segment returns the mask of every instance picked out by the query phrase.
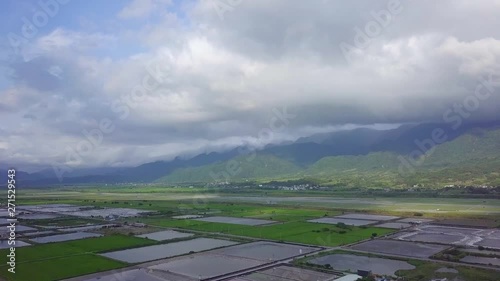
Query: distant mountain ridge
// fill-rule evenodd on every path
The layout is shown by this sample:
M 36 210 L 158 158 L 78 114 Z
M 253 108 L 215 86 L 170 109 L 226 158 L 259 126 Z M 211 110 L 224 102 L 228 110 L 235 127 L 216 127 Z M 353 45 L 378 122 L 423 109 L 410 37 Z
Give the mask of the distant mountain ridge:
M 499 183 L 500 176 L 495 171 L 500 170 L 500 128 L 495 124 L 464 125 L 455 131 L 444 124 L 420 124 L 418 125 L 405 125 L 398 128 L 384 131 L 364 128 L 330 133 L 324 133 L 301 138 L 294 142 L 280 145 L 269 145 L 263 149 L 247 155 L 241 155 L 238 148 L 221 153 L 215 152 L 201 154 L 189 159 L 182 159 L 178 157 L 171 161 L 157 161 L 130 168 L 113 168 L 78 170 L 65 176 L 62 184 L 90 183 L 157 182 L 169 184 L 233 181 L 315 178 L 327 184 L 378 186 L 401 186 L 423 183 L 432 184 L 432 179 L 438 184 L 452 182 Z M 47 185 L 60 183 L 50 170 L 30 174 L 19 172 L 18 180 L 28 185 Z M 427 147 L 418 147 L 415 142 L 430 139 L 435 128 L 440 128 L 446 136 L 446 142 L 435 146 L 430 153 Z M 411 160 L 407 154 L 426 153 L 424 160 L 409 167 L 402 165 L 402 158 Z M 6 173 L 1 171 L 1 181 Z M 469 180 L 463 177 L 468 174 Z

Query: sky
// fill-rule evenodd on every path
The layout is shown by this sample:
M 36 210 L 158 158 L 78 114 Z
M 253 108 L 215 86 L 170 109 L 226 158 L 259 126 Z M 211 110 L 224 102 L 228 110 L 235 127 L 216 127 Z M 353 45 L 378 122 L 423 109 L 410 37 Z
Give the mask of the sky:
M 468 122 L 499 121 L 500 53 L 500 0 L 424 0 L 416 1 L 374 0 L 345 1 L 327 0 L 298 1 L 292 0 L 109 0 L 8 0 L 0 3 L 0 162 L 26 169 L 48 165 L 68 165 L 73 167 L 128 166 L 185 155 L 222 150 L 242 145 L 261 146 L 295 139 L 315 133 L 360 127 L 387 128 L 406 123 L 447 122 L 460 118 Z

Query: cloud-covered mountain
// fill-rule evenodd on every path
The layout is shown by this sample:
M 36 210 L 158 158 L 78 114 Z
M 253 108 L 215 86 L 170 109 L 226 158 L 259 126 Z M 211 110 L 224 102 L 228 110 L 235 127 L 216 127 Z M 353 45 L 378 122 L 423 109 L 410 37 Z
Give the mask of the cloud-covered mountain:
M 197 155 L 191 158 L 152 162 L 129 168 L 109 168 L 76 170 L 67 174 L 59 181 L 50 168 L 37 173 L 20 173 L 18 177 L 22 184 L 28 186 L 48 186 L 57 184 L 106 183 L 117 183 L 132 182 L 172 184 L 215 184 L 225 182 L 232 182 L 311 179 L 331 185 L 391 186 L 405 186 L 417 184 L 438 185 L 463 183 L 486 184 L 499 184 L 497 172 L 500 167 L 500 126 L 495 124 L 477 124 L 473 126 L 465 126 L 456 131 L 442 124 L 421 124 L 419 125 L 407 125 L 387 130 L 359 129 L 337 132 L 316 134 L 306 138 L 302 138 L 295 142 L 268 146 L 258 150 L 247 147 L 241 147 L 223 152 Z M 440 138 L 436 138 L 436 133 L 440 129 L 443 133 Z

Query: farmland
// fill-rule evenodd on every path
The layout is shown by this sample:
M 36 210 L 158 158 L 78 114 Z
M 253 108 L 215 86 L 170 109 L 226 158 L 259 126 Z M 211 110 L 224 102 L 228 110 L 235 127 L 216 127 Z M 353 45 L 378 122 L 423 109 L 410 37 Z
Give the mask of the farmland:
M 272 197 L 260 195 L 235 197 L 231 194 L 201 194 L 180 188 L 164 188 L 162 193 L 156 188 L 147 188 L 134 194 L 122 187 L 105 194 L 92 188 L 76 191 L 37 190 L 27 194 L 19 208 L 23 213 L 20 242 L 32 244 L 16 249 L 17 264 L 15 277 L 7 272 L 7 265 L 1 266 L 0 278 L 17 281 L 32 281 L 35 270 L 44 271 L 35 280 L 56 280 L 68 278 L 72 281 L 105 280 L 114 278 L 109 270 L 117 270 L 147 280 L 147 272 L 134 270 L 131 266 L 157 270 L 173 270 L 189 279 L 194 277 L 188 269 L 191 261 L 207 267 L 196 269 L 207 277 L 230 273 L 238 269 L 250 270 L 269 261 L 235 261 L 231 249 L 249 248 L 253 254 L 271 259 L 278 257 L 256 244 L 269 243 L 278 249 L 291 249 L 290 256 L 300 255 L 310 248 L 320 252 L 339 249 L 358 254 L 381 256 L 381 264 L 401 264 L 382 260 L 398 258 L 416 267 L 412 270 L 398 270 L 395 266 L 383 271 L 417 280 L 420 272 L 427 276 L 449 276 L 444 273 L 426 272 L 444 267 L 435 263 L 445 261 L 444 254 L 451 246 L 446 238 L 455 235 L 455 231 L 462 221 L 467 229 L 460 230 L 474 239 L 484 239 L 476 245 L 496 245 L 495 229 L 479 230 L 499 225 L 497 215 L 500 209 L 495 200 L 450 198 L 446 200 L 431 198 L 357 198 L 320 196 L 312 197 Z M 476 271 L 492 280 L 490 270 L 476 267 L 469 269 L 471 262 L 456 260 L 464 265 L 458 273 L 463 280 L 475 280 L 464 278 Z M 357 258 L 348 258 L 349 264 L 331 262 L 346 271 L 359 263 Z M 422 232 L 437 237 L 432 240 L 414 241 Z M 68 236 L 78 240 L 41 244 Z M 385 244 L 396 245 L 397 250 L 389 252 L 381 250 Z M 0 260 L 5 264 L 8 250 L 3 248 Z M 217 262 L 227 263 L 231 268 L 217 268 Z M 441 221 L 447 225 L 440 227 L 433 225 Z M 441 261 L 431 262 L 432 257 L 439 257 Z M 475 228 L 467 227 L 471 222 L 475 222 Z M 76 277 L 87 274 L 94 274 L 89 277 Z M 335 271 L 335 275 L 341 277 L 342 273 Z M 408 257 L 407 251 L 415 253 Z M 313 270 L 322 265 L 313 265 Z M 98 235 L 102 237 L 83 238 Z
M 11 280 L 31 280 L 48 281 L 100 271 L 118 268 L 125 266 L 127 264 L 120 262 L 111 260 L 96 255 L 97 252 L 154 244 L 154 242 L 150 240 L 133 237 L 121 236 L 105 236 L 107 237 L 92 238 L 74 241 L 55 243 L 37 245 L 16 249 L 16 254 L 18 259 L 16 271 L 16 275 L 9 274 L 6 269 L 6 256 L 8 253 L 8 249 L 0 250 L 1 263 L 0 276 L 7 277 Z

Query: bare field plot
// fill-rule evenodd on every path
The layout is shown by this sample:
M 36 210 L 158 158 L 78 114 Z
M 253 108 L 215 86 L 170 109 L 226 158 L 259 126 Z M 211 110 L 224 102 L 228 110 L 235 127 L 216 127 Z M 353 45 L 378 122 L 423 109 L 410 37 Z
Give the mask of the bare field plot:
M 367 220 L 353 219 L 346 219 L 334 217 L 335 218 L 328 218 L 324 217 L 326 218 L 312 219 L 314 220 L 308 220 L 308 222 L 318 223 L 333 224 L 343 223 L 347 225 L 355 226 L 359 226 L 373 224 L 378 222 L 376 221 Z
M 449 247 L 439 245 L 418 243 L 412 242 L 403 241 L 387 240 L 374 240 L 351 246 L 352 249 L 361 251 L 393 255 L 402 256 L 422 258 L 426 258 L 444 250 Z
M 214 217 L 197 218 L 193 220 L 208 222 L 233 224 L 244 225 L 254 226 L 274 223 L 277 221 L 259 219 L 247 218 L 228 217 L 216 216 L 212 216 Z

